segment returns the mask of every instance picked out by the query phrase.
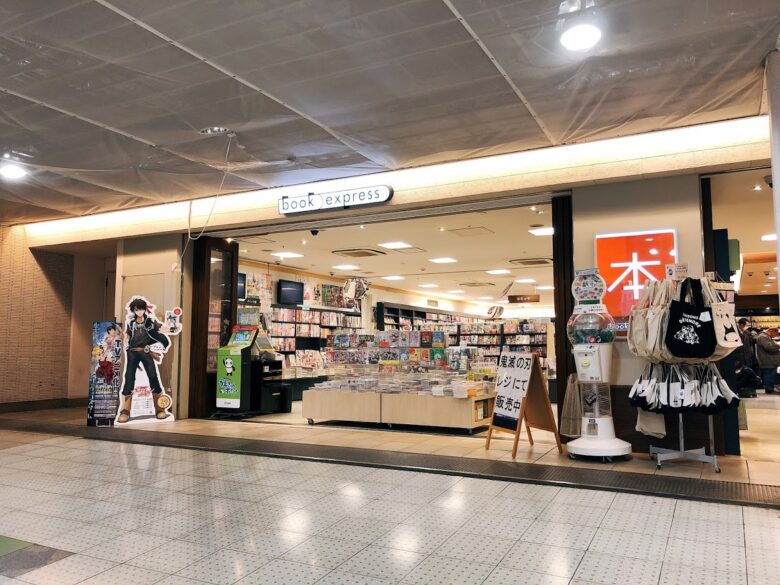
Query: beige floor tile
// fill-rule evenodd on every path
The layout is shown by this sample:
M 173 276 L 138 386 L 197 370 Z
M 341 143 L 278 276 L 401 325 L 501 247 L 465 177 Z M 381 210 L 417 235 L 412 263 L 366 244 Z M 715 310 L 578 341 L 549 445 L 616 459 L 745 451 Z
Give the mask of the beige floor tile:
M 780 485 L 780 463 L 776 462 L 754 461 L 748 461 L 748 469 L 751 483 L 757 484 L 774 485 Z

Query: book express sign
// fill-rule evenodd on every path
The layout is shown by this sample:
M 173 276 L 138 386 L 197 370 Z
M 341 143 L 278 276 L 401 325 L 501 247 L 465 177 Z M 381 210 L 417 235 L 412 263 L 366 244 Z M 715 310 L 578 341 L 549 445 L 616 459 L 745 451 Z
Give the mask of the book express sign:
M 306 195 L 291 197 L 284 197 L 279 200 L 278 207 L 280 214 L 288 215 L 297 213 L 338 209 L 345 209 L 357 206 L 370 205 L 389 201 L 392 197 L 393 192 L 390 186 L 381 185 L 357 189 L 317 194 L 312 192 Z

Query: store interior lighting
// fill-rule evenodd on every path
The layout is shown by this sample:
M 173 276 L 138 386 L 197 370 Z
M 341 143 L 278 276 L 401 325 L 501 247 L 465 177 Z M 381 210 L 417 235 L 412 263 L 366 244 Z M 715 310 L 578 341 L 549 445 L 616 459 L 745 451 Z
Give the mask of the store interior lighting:
M 590 50 L 598 44 L 602 37 L 602 31 L 598 24 L 596 12 L 596 0 L 564 0 L 560 3 L 558 13 L 560 18 L 556 27 L 561 31 L 559 39 L 562 46 L 571 52 L 582 52 Z
M 537 236 L 550 236 L 554 234 L 554 227 L 541 227 L 539 228 L 533 228 L 528 230 L 532 235 Z
M 392 242 L 388 242 L 376 244 L 380 247 L 393 250 L 404 249 L 413 247 L 409 244 L 401 241 L 394 241 Z
M 28 174 L 27 170 L 22 166 L 17 164 L 11 163 L 6 163 L 0 166 L 0 176 L 6 179 L 11 180 L 18 180 L 24 177 Z

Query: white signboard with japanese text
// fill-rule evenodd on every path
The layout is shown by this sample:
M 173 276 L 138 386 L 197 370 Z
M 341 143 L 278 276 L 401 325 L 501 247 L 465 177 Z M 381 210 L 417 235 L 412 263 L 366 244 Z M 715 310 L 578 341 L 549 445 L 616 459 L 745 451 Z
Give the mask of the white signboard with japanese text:
M 527 392 L 532 369 L 534 355 L 530 353 L 502 352 L 499 358 L 496 381 L 496 390 L 497 394 L 494 411 L 494 415 L 516 420 L 519 418 L 522 401 Z

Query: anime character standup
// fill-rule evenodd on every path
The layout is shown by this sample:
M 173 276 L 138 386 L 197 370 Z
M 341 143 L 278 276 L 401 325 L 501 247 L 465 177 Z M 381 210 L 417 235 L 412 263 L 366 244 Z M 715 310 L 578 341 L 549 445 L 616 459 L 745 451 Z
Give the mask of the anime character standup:
M 128 312 L 125 331 L 126 350 L 124 378 L 119 414 L 116 420 L 117 424 L 129 422 L 137 371 L 142 367 L 148 378 L 154 405 L 155 417 L 160 420 L 166 419 L 169 415 L 167 411 L 171 404 L 170 396 L 164 392 L 159 377 L 158 365 L 171 344 L 169 336 L 180 333 L 181 325 L 175 330 L 168 321 L 165 326 L 157 320 L 152 307 L 145 298 L 137 296 L 132 298 L 127 306 Z M 181 309 L 175 309 L 180 316 Z

